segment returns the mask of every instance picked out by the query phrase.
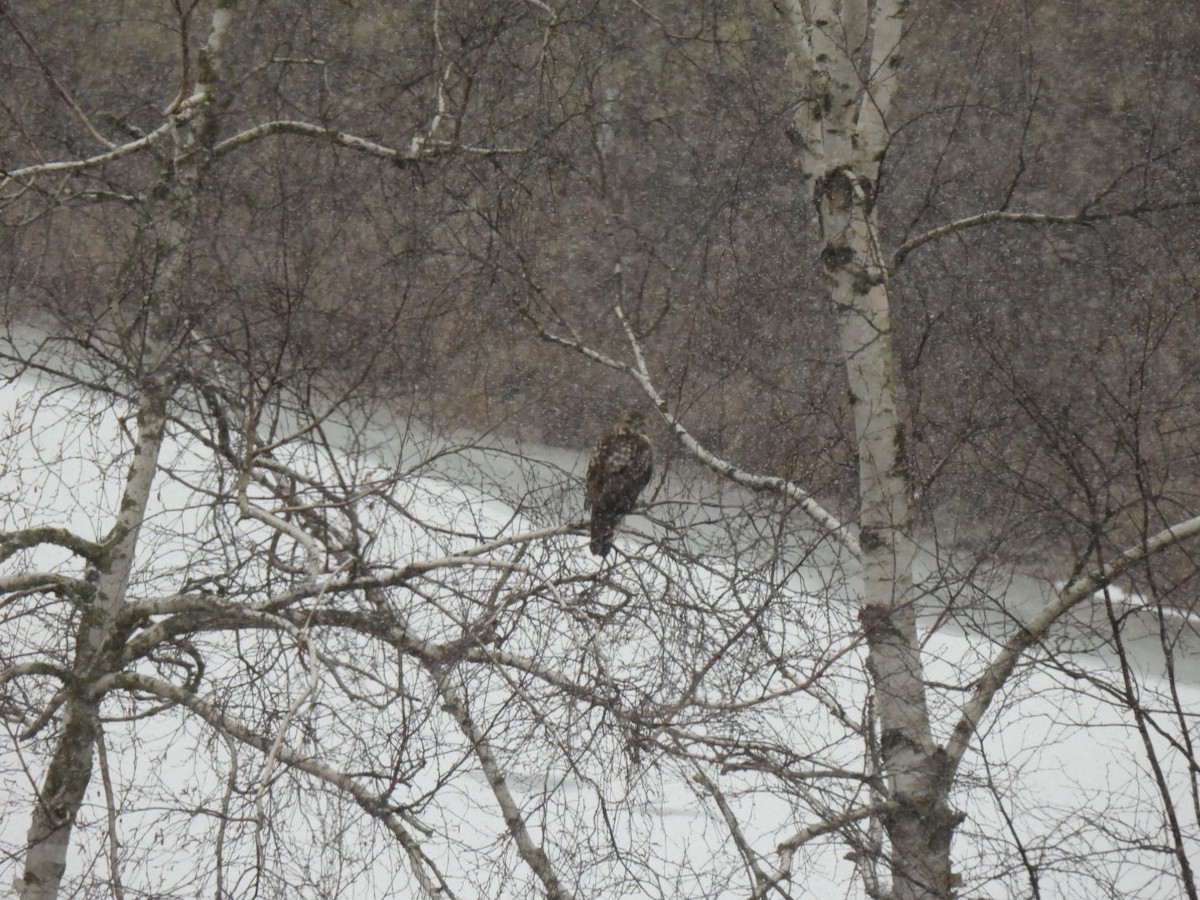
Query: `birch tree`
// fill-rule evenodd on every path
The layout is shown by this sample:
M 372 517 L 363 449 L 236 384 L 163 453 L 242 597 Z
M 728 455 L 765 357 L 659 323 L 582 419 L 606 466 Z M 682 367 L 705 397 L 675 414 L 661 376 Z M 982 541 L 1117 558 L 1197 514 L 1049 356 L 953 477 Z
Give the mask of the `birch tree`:
M 883 818 L 891 847 L 892 892 L 896 898 L 951 897 L 955 886 L 950 850 L 954 831 L 962 816 L 947 801 L 955 773 L 987 709 L 1022 654 L 1042 638 L 1073 607 L 1149 556 L 1194 536 L 1200 529 L 1200 517 L 1181 520 L 1129 547 L 1123 554 L 1069 580 L 1054 602 L 1007 641 L 975 684 L 944 747 L 932 735 L 915 621 L 912 577 L 913 539 L 909 500 L 913 493 L 906 456 L 906 437 L 895 370 L 890 274 L 894 265 L 885 255 L 874 199 L 891 133 L 889 119 L 902 78 L 905 36 L 913 5 L 905 2 L 848 3 L 794 2 L 781 9 L 789 31 L 798 108 L 794 129 L 802 168 L 817 211 L 821 260 L 830 278 L 830 298 L 838 319 L 859 464 L 859 527 L 863 588 L 860 614 L 879 717 L 881 760 L 891 807 Z M 995 219 L 1046 221 L 1053 215 L 1017 212 L 975 216 L 911 241 L 911 246 Z M 1084 217 L 1066 215 L 1060 221 L 1080 221 Z
M 0 713 L 5 725 L 3 870 L 23 898 L 79 892 L 299 896 L 397 892 L 429 897 L 786 897 L 831 890 L 876 898 L 951 897 L 959 887 L 1048 893 L 1064 871 L 1118 893 L 1120 868 L 1160 866 L 1185 894 L 1197 889 L 1188 856 L 1200 817 L 1179 611 L 1192 601 L 1197 506 L 1190 497 L 1195 367 L 1160 350 L 1192 321 L 1193 297 L 1146 300 L 1107 368 L 1078 357 L 1107 418 L 1085 422 L 1018 355 L 1054 354 L 1052 329 L 998 348 L 987 341 L 1009 310 L 971 310 L 947 366 L 972 392 L 960 404 L 922 383 L 921 354 L 941 339 L 944 309 L 917 320 L 923 298 L 952 289 L 922 267 L 938 249 L 1011 227 L 1100 230 L 1194 203 L 1185 192 L 1120 199 L 1125 182 L 1154 183 L 1156 158 L 1046 208 L 1018 202 L 1037 153 L 1035 79 L 1017 121 L 1016 173 L 969 211 L 938 205 L 940 146 L 916 188 L 888 184 L 890 156 L 926 110 L 899 111 L 912 76 L 921 10 L 903 2 L 568 5 L 535 2 L 257 6 L 170 2 L 144 17 L 87 20 L 102 37 L 79 49 L 55 40 L 63 17 L 97 15 L 86 4 L 0 5 L 11 92 L 0 191 L 6 242 L 6 397 L 0 554 Z M 1080 810 L 1027 810 L 1005 743 L 1036 676 L 1128 714 L 1150 785 L 1127 823 L 1123 795 Z M 536 461 L 522 444 L 443 436 L 435 419 L 518 409 L 524 390 L 547 415 L 538 432 L 583 445 L 632 390 L 658 411 L 659 474 L 602 566 L 585 553 L 577 453 Z M 968 556 L 938 545 L 936 488 L 952 472 L 1054 522 L 1028 542 L 1045 557 L 1047 599 L 1030 614 L 1012 607 L 1003 541 Z M 1130 654 L 1149 635 L 1160 647 L 1166 686 L 1150 688 Z M 951 628 L 968 634 L 972 656 L 951 672 L 937 641 Z M 1098 835 L 1121 847 L 1112 866 L 1083 845 Z M 1065 732 L 1085 727 L 1066 704 L 1054 722 Z M 1103 672 L 1075 644 L 1115 661 Z M 1157 383 L 1186 385 L 1163 401 Z
M 874 198 L 888 141 L 888 118 L 900 79 L 903 40 L 909 3 L 788 3 L 784 14 L 790 33 L 797 94 L 802 98 L 796 123 L 803 173 L 808 178 L 819 221 L 820 257 L 831 281 L 830 298 L 837 315 L 852 411 L 858 460 L 859 528 L 863 589 L 860 619 L 869 647 L 868 664 L 876 696 L 882 768 L 892 809 L 883 817 L 891 847 L 893 893 L 897 899 L 952 896 L 951 842 L 958 815 L 947 803 L 953 772 L 952 756 L 933 740 L 917 636 L 911 567 L 913 550 L 904 428 L 895 376 L 891 303 Z
M 689 429 L 674 392 L 681 390 L 667 363 L 656 370 L 653 346 L 662 347 L 661 333 L 628 312 L 630 301 L 649 292 L 626 274 L 637 249 L 613 240 L 612 326 L 624 347 L 611 351 L 562 311 L 568 304 L 547 295 L 540 272 L 525 271 L 528 318 L 540 337 L 632 379 L 688 453 L 719 476 L 756 491 L 775 493 L 793 503 L 858 562 L 858 614 L 872 689 L 871 728 L 877 730 L 879 809 L 849 814 L 878 821 L 887 840 L 852 845 L 866 893 L 876 898 L 952 897 L 963 880 L 953 865 L 952 844 L 966 813 L 951 802 L 965 759 L 981 737 L 991 707 L 1025 657 L 1099 592 L 1150 564 L 1156 555 L 1194 539 L 1200 520 L 1186 504 L 1157 528 L 1160 498 L 1131 501 L 1147 513 L 1144 528 L 1127 531 L 1116 553 L 1085 553 L 1055 576 L 1061 587 L 1031 620 L 1001 611 L 1015 620 L 989 660 L 961 682 L 965 696 L 940 723 L 931 718 L 927 639 L 917 628 L 918 601 L 939 589 L 914 585 L 914 563 L 920 554 L 909 504 L 922 486 L 914 481 L 904 386 L 898 374 L 895 278 L 913 251 L 999 223 L 1063 227 L 1124 220 L 1197 203 L 1194 195 L 1101 208 L 1105 188 L 1074 210 L 1019 209 L 1010 204 L 1024 169 L 1024 155 L 999 207 L 955 218 L 896 242 L 881 228 L 880 189 L 884 163 L 900 117 L 895 114 L 897 93 L 903 90 L 916 5 L 905 2 L 808 2 L 774 4 L 788 60 L 789 136 L 797 153 L 794 190 L 803 193 L 816 212 L 816 249 L 836 323 L 858 473 L 853 524 L 819 502 L 805 484 L 756 472 L 708 446 Z M 754 896 L 766 896 L 790 871 L 792 852 L 822 829 L 819 825 L 779 844 L 782 869 L 761 868 Z M 1043 408 L 1034 427 L 1054 436 L 1052 453 L 1076 459 L 1094 452 L 1079 433 L 1065 434 Z M 1172 800 L 1163 800 L 1162 813 L 1171 823 L 1172 856 L 1186 891 L 1195 890 Z M 1118 539 L 1111 508 L 1088 517 L 1091 541 L 1106 544 Z M 676 40 L 686 33 L 664 9 L 647 15 Z M 1028 411 L 1040 409 L 1028 384 L 1017 403 Z M 1092 502 L 1094 486 L 1083 476 L 1074 485 Z M 978 351 L 1000 370 L 1011 371 L 984 347 Z M 609 198 L 614 222 L 624 198 Z M 1030 866 L 1030 888 L 1038 894 L 1036 866 Z M 1170 729 L 1182 746 L 1187 728 Z M 795 316 L 810 309 L 794 299 Z M 872 861 L 886 860 L 883 876 Z M 1150 768 L 1161 771 L 1150 749 Z
M 349 595 L 368 597 L 376 612 L 343 610 L 343 625 L 379 632 L 387 587 L 447 566 L 473 568 L 472 552 L 379 575 L 368 548 L 380 539 L 360 517 L 377 501 L 406 516 L 394 489 L 410 480 L 425 457 L 377 458 L 373 473 L 347 464 L 370 416 L 364 381 L 379 376 L 381 351 L 394 349 L 396 314 L 384 304 L 356 308 L 369 324 L 356 330 L 343 319 L 313 339 L 320 316 L 302 273 L 279 305 L 231 286 L 204 259 L 213 249 L 214 171 L 238 154 L 285 135 L 336 146 L 396 167 L 415 166 L 451 152 L 484 156 L 506 150 L 459 141 L 462 120 L 450 123 L 449 93 L 463 87 L 444 57 L 432 75 L 428 121 L 417 123 L 403 147 L 394 147 L 310 120 L 273 118 L 231 127 L 226 120 L 238 90 L 265 70 L 325 66 L 321 59 L 273 58 L 230 72 L 230 48 L 250 25 L 236 2 L 164 4 L 166 33 L 175 32 L 178 93 L 149 131 L 101 120 L 75 98 L 12 11 L 1 7 L 10 37 L 33 61 L 91 152 L 69 153 L 70 137 L 43 148 L 28 130 L 17 140 L 35 160 L 5 169 L 0 194 L 11 219 L 53 217 L 56 208 L 86 211 L 72 220 L 85 236 L 111 240 L 123 261 L 96 260 L 115 275 L 99 297 L 85 286 L 80 297 L 54 296 L 43 306 L 15 294 L 38 285 L 17 265 L 3 355 L 9 391 L 28 390 L 31 400 L 10 411 L 5 483 L 12 502 L 1 538 L 6 640 L 0 679 L 14 745 L 44 744 L 48 756 L 31 767 L 30 822 L 14 887 L 21 898 L 53 898 L 78 882 L 69 874 L 84 799 L 101 774 L 107 806 L 108 888 L 123 897 L 124 867 L 146 864 L 126 857 L 118 823 L 127 798 L 142 791 L 107 762 L 134 747 L 105 744 L 117 721 L 155 715 L 139 705 L 187 709 L 228 743 L 229 791 L 238 785 L 243 751 L 263 761 L 252 805 L 258 822 L 255 882 L 268 892 L 287 893 L 288 876 L 276 876 L 264 844 L 290 839 L 266 818 L 273 766 L 287 766 L 351 801 L 390 832 L 426 895 L 453 895 L 437 865 L 422 851 L 406 817 L 379 790 L 290 746 L 287 733 L 316 689 L 324 651 L 308 639 L 314 618 L 292 619 L 295 604 Z M 194 641 L 202 632 L 240 629 L 251 624 L 294 641 L 306 682 L 271 733 L 264 708 L 241 720 L 226 696 L 200 696 L 207 666 L 222 652 Z M 514 805 L 486 736 L 473 726 L 454 670 L 459 651 L 420 641 L 426 671 L 487 773 L 505 821 L 550 896 L 565 896 L 552 865 L 528 838 L 523 813 Z M 238 892 L 234 845 L 224 821 L 216 834 L 215 884 L 202 877 L 187 889 Z M 45 447 L 47 468 L 30 472 L 20 454 L 34 451 L 54 394 L 64 394 L 59 449 Z M 327 453 L 338 474 L 325 484 L 290 456 L 298 447 L 310 466 Z M 485 556 L 514 544 L 485 538 L 475 523 L 451 533 L 481 537 Z M 374 691 L 347 656 L 349 694 Z M 251 679 L 264 698 L 284 693 L 261 670 Z M 182 489 L 181 507 L 163 506 L 164 479 Z M 45 490 L 46 508 L 21 502 L 15 492 Z M 336 449 L 327 432 L 339 423 L 352 435 Z M 406 746 L 410 733 L 403 726 L 380 743 Z M 414 638 L 402 627 L 384 642 L 404 646 Z M 67 497 L 48 487 L 47 476 L 67 479 Z M 435 8 L 432 28 L 439 52 L 447 54 Z M 355 356 L 327 378 L 337 351 Z M 47 254 L 78 252 L 69 236 Z M 238 655 L 247 664 L 257 655 L 253 638 Z M 112 509 L 91 505 L 115 487 Z M 73 439 L 86 447 L 76 459 L 64 447 Z M 112 231 L 91 228 L 88 209 Z M 120 210 L 105 220 L 102 203 Z M 229 814 L 228 792 L 218 815 Z

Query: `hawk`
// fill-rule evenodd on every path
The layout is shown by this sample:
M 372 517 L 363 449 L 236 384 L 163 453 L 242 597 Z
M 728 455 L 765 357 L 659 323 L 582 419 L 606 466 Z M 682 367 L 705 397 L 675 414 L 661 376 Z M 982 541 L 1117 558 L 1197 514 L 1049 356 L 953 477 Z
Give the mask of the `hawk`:
M 590 548 L 593 553 L 604 558 L 611 548 L 615 530 L 621 519 L 633 509 L 640 493 L 650 480 L 653 464 L 653 449 L 644 432 L 646 418 L 638 409 L 626 412 L 616 426 L 596 443 L 588 464 L 584 507 L 591 510 L 590 531 Z

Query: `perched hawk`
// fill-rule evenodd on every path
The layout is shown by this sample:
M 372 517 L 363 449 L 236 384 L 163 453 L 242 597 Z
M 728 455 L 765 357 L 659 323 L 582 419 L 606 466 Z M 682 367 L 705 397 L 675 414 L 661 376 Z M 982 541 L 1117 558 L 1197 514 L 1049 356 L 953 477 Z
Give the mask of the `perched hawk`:
M 640 493 L 650 480 L 653 464 L 653 449 L 644 432 L 645 418 L 641 411 L 631 410 L 625 413 L 620 422 L 595 445 L 588 466 L 584 508 L 591 509 L 591 553 L 604 557 L 611 548 L 615 530 L 621 519 L 633 509 Z

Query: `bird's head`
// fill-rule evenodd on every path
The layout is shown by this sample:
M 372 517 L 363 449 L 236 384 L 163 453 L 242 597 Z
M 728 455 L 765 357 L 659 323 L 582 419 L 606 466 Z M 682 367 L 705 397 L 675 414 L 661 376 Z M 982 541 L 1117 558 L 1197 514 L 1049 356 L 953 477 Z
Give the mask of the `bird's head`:
M 635 432 L 641 432 L 645 430 L 646 424 L 646 418 L 644 413 L 638 409 L 628 409 L 623 415 L 620 423 L 621 427 L 627 430 Z

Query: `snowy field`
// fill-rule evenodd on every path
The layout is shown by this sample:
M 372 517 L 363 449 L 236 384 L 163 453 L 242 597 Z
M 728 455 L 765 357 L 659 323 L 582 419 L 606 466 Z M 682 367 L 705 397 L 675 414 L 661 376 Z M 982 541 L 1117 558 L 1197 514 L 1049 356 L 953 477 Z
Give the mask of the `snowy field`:
M 1178 892 L 1164 844 L 1160 791 L 1131 718 L 1104 698 L 1123 683 L 1110 654 L 1089 651 L 1084 632 L 1063 634 L 1059 664 L 1023 668 L 999 699 L 975 752 L 968 755 L 952 803 L 967 814 L 953 849 L 970 898 L 1024 897 L 1034 871 L 1041 897 L 1165 898 Z M 254 875 L 265 857 L 282 878 L 312 885 L 305 896 L 419 897 L 404 854 L 385 831 L 326 786 L 279 771 L 176 706 L 146 719 L 132 716 L 156 704 L 117 696 L 107 706 L 106 734 L 124 883 L 158 897 L 214 895 L 214 841 L 221 835 L 229 896 L 273 895 Z M 505 734 L 507 779 L 549 855 L 584 897 L 747 897 L 751 881 L 720 813 L 683 764 L 640 765 L 599 729 L 594 746 L 565 750 L 508 711 L 536 685 L 507 683 L 493 670 L 471 684 L 476 719 Z M 240 718 L 270 732 L 289 708 L 302 711 L 281 734 L 319 761 L 351 771 L 375 751 L 355 746 L 358 727 L 374 729 L 381 721 L 340 708 L 348 679 L 376 717 L 423 720 L 405 754 L 425 761 L 404 783 L 422 847 L 462 897 L 535 897 L 531 875 L 509 846 L 487 781 L 458 730 L 437 713 L 438 697 L 396 710 L 382 674 L 398 660 L 368 643 L 318 646 L 327 666 L 304 668 L 278 634 L 232 635 L 198 636 L 209 667 L 200 697 L 222 689 L 237 693 Z M 478 542 L 465 535 L 514 535 L 578 516 L 576 455 L 540 448 L 534 460 L 508 449 L 463 448 L 412 429 L 398 447 L 394 424 L 330 430 L 329 447 L 280 447 L 281 461 L 315 478 L 391 481 L 391 504 L 365 502 L 376 558 L 398 565 L 467 552 Z M 122 410 L 27 375 L 0 391 L 2 529 L 54 524 L 95 540 L 112 524 L 127 460 Z M 762 706 L 766 719 L 746 720 L 824 766 L 861 766 L 856 745 L 828 711 L 862 709 L 866 692 L 848 576 L 842 567 L 825 572 L 819 554 L 806 564 L 771 568 L 791 574 L 768 585 L 781 595 L 774 627 L 796 632 L 785 641 L 800 661 L 817 646 L 829 661 L 820 696 L 800 691 Z M 176 593 L 186 579 L 232 569 L 239 584 L 270 580 L 260 556 L 277 536 L 218 501 L 230 488 L 193 441 L 177 428 L 166 449 L 130 595 L 144 601 Z M 665 612 L 615 632 L 596 631 L 576 597 L 555 595 L 556 603 L 524 609 L 503 650 L 564 671 L 586 652 L 622 683 L 677 685 L 675 636 Z M 995 652 L 1003 617 L 948 620 L 926 635 L 925 657 L 938 739 L 945 740 L 971 679 Z M 1197 778 L 1170 742 L 1195 739 L 1200 693 L 1190 658 L 1174 686 L 1164 682 L 1157 646 L 1144 634 L 1135 644 L 1138 692 L 1146 708 L 1161 712 L 1173 690 L 1188 717 L 1177 733 L 1150 734 L 1184 827 L 1196 837 Z M 733 771 L 720 774 L 725 797 L 750 843 L 769 867 L 778 843 L 814 822 L 810 794 L 801 806 L 771 778 Z M 34 789 L 44 774 L 47 732 L 22 743 L 11 723 L 0 756 L 0 884 L 16 878 Z M 683 572 L 658 561 L 637 535 L 653 533 L 649 523 L 636 521 L 624 540 L 643 588 L 685 590 L 723 615 L 747 598 L 730 591 L 729 559 L 711 559 L 708 571 Z M 445 638 L 497 578 L 497 568 L 470 565 L 447 573 L 444 587 L 398 600 L 412 629 Z M 791 897 L 864 897 L 842 843 L 824 838 L 806 846 L 794 860 Z M 510 547 L 496 552 L 532 585 L 596 571 L 583 537 L 567 534 L 518 559 Z M 69 877 L 106 870 L 105 788 L 95 776 L 75 839 Z M 32 660 L 40 648 L 59 649 L 51 616 L 0 617 L 0 660 Z M 16 554 L 0 568 L 0 578 L 31 569 L 78 574 L 63 551 Z M 240 683 L 239 658 L 279 652 L 279 681 L 269 687 Z M 1046 588 L 1025 579 L 994 600 L 1021 615 L 1042 603 Z M 697 686 L 691 698 L 700 708 L 734 703 L 732 674 Z M 586 708 L 556 706 L 557 726 L 577 738 L 596 726 Z M 771 690 L 770 675 L 741 674 L 741 691 Z M 302 732 L 310 716 L 334 729 L 324 741 Z M 695 718 L 694 729 L 717 729 L 736 720 Z M 282 825 L 264 832 L 262 815 Z

